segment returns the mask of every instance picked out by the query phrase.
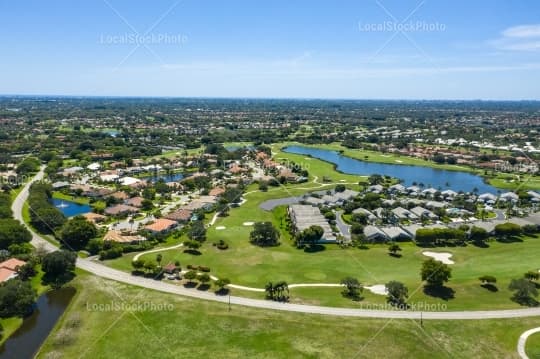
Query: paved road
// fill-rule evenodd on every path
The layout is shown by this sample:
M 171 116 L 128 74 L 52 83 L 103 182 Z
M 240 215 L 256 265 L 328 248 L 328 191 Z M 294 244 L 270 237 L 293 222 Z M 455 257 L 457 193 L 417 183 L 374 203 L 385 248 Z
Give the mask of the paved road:
M 336 225 L 344 237 L 344 238 L 349 240 L 351 239 L 350 228 L 351 226 L 344 222 L 341 216 L 342 216 L 343 211 L 336 211 Z
M 117 270 L 87 259 L 79 258 L 77 262 L 77 267 L 103 278 L 167 293 L 175 294 L 195 298 L 225 303 L 230 302 L 232 304 L 265 309 L 326 315 L 354 317 L 407 319 L 418 319 L 461 320 L 511 318 L 534 316 L 540 316 L 540 308 L 534 308 L 492 311 L 465 311 L 443 312 L 426 312 L 341 308 L 307 305 L 293 304 L 231 296 L 220 296 L 210 292 L 204 292 L 152 279 L 134 276 L 128 273 Z M 14 201 L 12 207 L 15 218 L 22 222 L 22 207 L 28 196 L 28 189 L 32 181 L 43 179 L 44 169 L 43 167 L 35 178 L 24 187 Z M 42 237 L 29 229 L 32 234 L 32 245 L 37 246 L 43 245 L 47 250 L 52 251 L 58 249 Z
M 528 330 L 522 334 L 521 335 L 519 339 L 517 348 L 519 356 L 523 359 L 529 359 L 529 357 L 527 356 L 525 348 L 528 337 L 533 334 L 540 332 L 540 327 Z

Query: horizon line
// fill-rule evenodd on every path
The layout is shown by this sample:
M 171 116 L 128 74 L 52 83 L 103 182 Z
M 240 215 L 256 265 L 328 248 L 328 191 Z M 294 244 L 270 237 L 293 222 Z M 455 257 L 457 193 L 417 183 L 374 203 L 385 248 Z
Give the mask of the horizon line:
M 0 93 L 0 98 L 13 97 L 34 97 L 57 98 L 100 98 L 123 99 L 216 99 L 239 100 L 278 100 L 309 101 L 405 101 L 410 102 L 414 101 L 431 102 L 540 102 L 540 99 L 501 99 L 479 98 L 474 99 L 458 98 L 368 98 L 361 98 L 347 97 L 343 98 L 335 97 L 274 97 L 226 96 L 181 96 L 159 95 L 103 95 L 59 94 L 16 94 Z

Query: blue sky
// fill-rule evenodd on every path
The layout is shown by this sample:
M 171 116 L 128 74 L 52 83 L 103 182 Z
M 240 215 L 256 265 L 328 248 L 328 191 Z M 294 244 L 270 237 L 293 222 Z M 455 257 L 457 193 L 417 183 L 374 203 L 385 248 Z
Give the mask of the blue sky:
M 347 1 L 224 1 L 186 0 L 178 2 L 169 0 L 145 1 L 104 0 L 86 1 L 16 1 L 0 0 L 0 94 L 19 94 L 146 96 L 265 97 L 281 98 L 438 99 L 540 99 L 540 1 L 528 1 L 420 1 L 363 0 Z

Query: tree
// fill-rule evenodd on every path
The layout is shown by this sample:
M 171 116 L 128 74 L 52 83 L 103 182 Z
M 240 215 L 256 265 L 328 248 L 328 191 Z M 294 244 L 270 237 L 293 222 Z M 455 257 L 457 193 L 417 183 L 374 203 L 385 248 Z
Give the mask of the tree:
M 143 199 L 141 202 L 141 209 L 147 211 L 152 210 L 154 207 L 152 200 L 148 199 Z
M 500 236 L 506 238 L 519 235 L 522 233 L 522 229 L 519 225 L 512 223 L 509 222 L 505 223 L 499 224 L 495 226 L 495 232 L 497 236 Z
M 156 264 L 157 263 L 155 263 L 151 261 L 145 261 L 144 264 L 144 268 L 146 272 L 152 274 L 156 274 L 157 268 L 158 268 Z
M 17 274 L 18 274 L 18 278 L 24 281 L 28 280 L 36 275 L 37 273 L 35 269 L 35 264 L 33 260 L 30 260 L 25 264 L 16 268 Z
M 255 245 L 261 246 L 262 247 L 275 246 L 279 245 L 279 239 L 280 235 L 278 230 L 273 226 L 271 222 L 257 222 L 254 224 L 254 228 L 250 234 L 250 242 Z
M 60 234 L 60 238 L 65 244 L 71 248 L 75 249 L 79 249 L 83 248 L 88 244 L 89 240 L 97 236 L 98 231 L 95 225 L 82 216 L 76 216 L 66 222 L 62 227 Z
M 346 186 L 343 184 L 337 184 L 335 188 L 335 192 L 344 192 L 346 190 Z
M 393 305 L 400 307 L 404 306 L 408 297 L 408 288 L 402 283 L 398 281 L 390 281 L 385 285 L 387 292 L 387 301 Z
M 360 235 L 364 233 L 364 225 L 363 225 L 359 223 L 353 223 L 350 228 L 350 230 L 351 234 L 358 235 Z
M 162 258 L 163 258 L 162 254 L 157 254 L 156 257 L 156 261 L 158 264 L 159 267 L 161 264 Z
M 370 185 L 374 185 L 384 183 L 384 181 L 383 177 L 379 174 L 373 174 L 368 177 L 368 182 Z
M 21 223 L 16 220 L 12 219 L 0 219 L 0 249 L 8 249 L 10 245 L 15 244 L 20 244 L 27 243 L 31 241 L 32 237 L 30 233 Z
M 217 279 L 214 283 L 220 292 L 223 291 L 226 286 L 230 284 L 230 280 L 227 278 L 220 278 L 222 279 Z
M 527 305 L 532 306 L 537 304 L 536 298 L 538 295 L 538 291 L 534 283 L 524 278 L 518 279 L 513 279 L 509 285 L 508 289 L 514 292 L 512 298 L 513 300 L 523 305 Z
M 313 225 L 298 233 L 297 232 L 296 239 L 297 245 L 301 245 L 306 244 L 312 245 L 321 239 L 324 233 L 324 229 L 317 225 Z
M 284 280 L 276 283 L 268 282 L 265 286 L 265 290 L 267 299 L 278 301 L 287 301 L 289 298 L 288 294 L 289 294 L 288 284 Z
M 423 262 L 421 272 L 421 279 L 426 282 L 426 286 L 436 287 L 440 287 L 451 278 L 451 268 L 447 265 L 434 259 L 429 259 Z
M 538 272 L 536 271 L 529 271 L 524 274 L 524 278 L 532 282 L 538 280 L 540 276 Z
M 0 285 L 0 317 L 5 318 L 16 316 L 23 317 L 31 313 L 36 299 L 37 294 L 28 281 L 22 281 L 18 279 L 12 279 L 5 282 Z
M 192 240 L 194 240 L 200 242 L 204 242 L 206 239 L 206 229 L 203 222 L 198 220 L 193 222 L 192 223 L 188 231 L 188 237 Z
M 488 238 L 488 234 L 486 230 L 483 228 L 475 226 L 473 226 L 470 231 L 470 239 L 476 242 L 482 242 Z
M 198 275 L 198 280 L 204 285 L 205 285 L 211 281 L 209 274 L 205 273 L 201 273 L 203 274 Z
M 145 261 L 142 259 L 138 259 L 131 262 L 131 263 L 135 271 L 138 272 L 142 271 L 145 265 Z
M 188 240 L 183 242 L 183 245 L 189 248 L 190 250 L 195 251 L 199 248 L 200 248 L 201 244 L 200 242 L 193 240 Z
M 189 281 L 187 282 L 189 283 L 193 283 L 193 281 L 197 278 L 197 274 L 196 271 L 191 270 L 187 272 L 182 276 Z
M 350 298 L 354 300 L 362 300 L 361 293 L 363 290 L 363 288 L 361 284 L 358 280 L 358 279 L 351 277 L 346 277 L 342 279 L 340 283 L 345 286 L 345 288 L 342 292 L 342 295 L 346 297 Z
M 402 251 L 401 247 L 397 244 L 395 243 L 393 243 L 389 245 L 388 250 L 390 255 L 395 257 L 399 255 L 396 253 Z
M 59 287 L 74 277 L 73 270 L 74 270 L 77 257 L 76 253 L 68 250 L 59 250 L 57 251 L 51 252 L 45 255 L 42 261 L 42 269 L 45 273 L 43 279 L 45 283 L 49 283 L 56 287 Z

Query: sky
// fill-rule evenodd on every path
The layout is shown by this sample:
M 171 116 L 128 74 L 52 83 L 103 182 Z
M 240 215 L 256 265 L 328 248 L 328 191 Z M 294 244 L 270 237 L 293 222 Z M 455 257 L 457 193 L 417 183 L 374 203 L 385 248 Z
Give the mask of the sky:
M 0 94 L 123 96 L 386 99 L 433 99 L 540 100 L 540 1 L 459 0 L 449 1 L 337 0 L 333 1 L 301 0 L 246 1 L 168 0 L 142 1 L 107 0 L 81 1 L 0 0 Z

